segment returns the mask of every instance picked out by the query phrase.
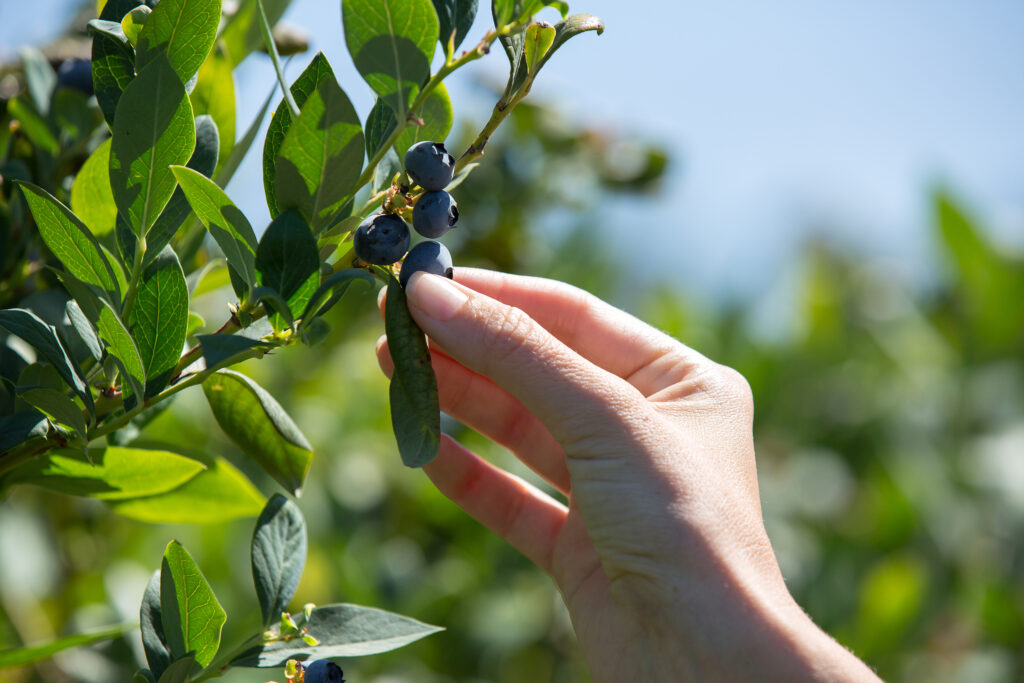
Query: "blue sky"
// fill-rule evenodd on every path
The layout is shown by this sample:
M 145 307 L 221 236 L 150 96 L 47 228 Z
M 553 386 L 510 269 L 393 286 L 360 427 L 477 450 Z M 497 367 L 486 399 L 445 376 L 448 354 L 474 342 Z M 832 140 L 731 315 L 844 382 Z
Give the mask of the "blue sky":
M 1009 247 L 1024 245 L 1024 4 L 1013 0 L 813 2 L 809 0 L 778 0 L 772 3 L 732 2 L 573 0 L 571 9 L 599 14 L 607 24 L 605 35 L 577 37 L 550 62 L 534 91 L 588 124 L 606 126 L 668 143 L 676 163 L 661 196 L 613 204 L 608 239 L 629 253 L 638 229 L 649 230 L 665 245 L 652 269 L 697 290 L 727 295 L 757 292 L 781 279 L 793 251 L 810 234 L 825 234 L 870 255 L 898 262 L 911 276 L 926 273 L 935 256 L 927 249 L 928 188 L 937 181 L 951 184 Z M 324 50 L 360 112 L 369 111 L 370 95 L 345 52 L 337 0 L 296 0 L 286 18 L 311 32 L 314 49 Z M 17 2 L 0 0 L 0 51 L 9 52 L 15 40 L 44 33 L 63 0 L 35 0 L 32 20 Z M 265 219 L 257 154 L 252 155 L 228 191 L 259 226 Z M 481 102 L 468 85 L 475 77 L 501 77 L 505 58 L 495 52 L 450 85 L 456 111 L 480 111 Z M 255 111 L 274 78 L 267 59 L 257 55 L 244 64 L 238 84 L 244 110 Z M 483 11 L 470 37 L 483 35 L 489 14 Z M 289 68 L 290 77 L 297 75 L 308 59 L 301 55 Z

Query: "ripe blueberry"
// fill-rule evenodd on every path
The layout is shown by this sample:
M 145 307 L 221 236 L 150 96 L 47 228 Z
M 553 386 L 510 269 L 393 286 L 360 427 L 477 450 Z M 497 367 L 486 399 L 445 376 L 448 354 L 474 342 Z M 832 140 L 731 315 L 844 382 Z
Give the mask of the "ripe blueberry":
M 375 214 L 364 220 L 355 230 L 353 244 L 356 257 L 368 263 L 378 265 L 386 265 L 396 262 L 408 251 L 411 238 L 409 229 L 405 222 L 397 216 L 389 214 Z
M 71 58 L 61 63 L 57 71 L 58 85 L 77 90 L 88 96 L 93 94 L 93 86 L 91 60 L 87 59 Z
M 411 277 L 415 272 L 422 271 L 451 278 L 453 277 L 453 264 L 451 254 L 443 244 L 433 241 L 425 241 L 416 245 L 408 254 L 403 262 L 399 277 L 400 284 L 405 287 Z
M 430 238 L 439 238 L 456 225 L 459 215 L 456 203 L 450 194 L 442 190 L 424 193 L 417 202 L 413 210 L 413 226 L 420 235 Z
M 443 143 L 424 141 L 416 144 L 409 148 L 405 155 L 405 170 L 414 181 L 424 189 L 428 191 L 437 191 L 442 190 L 451 182 L 454 170 L 455 160 L 447 151 Z
M 343 670 L 335 663 L 329 660 L 321 659 L 304 666 L 304 679 L 305 683 L 344 683 Z

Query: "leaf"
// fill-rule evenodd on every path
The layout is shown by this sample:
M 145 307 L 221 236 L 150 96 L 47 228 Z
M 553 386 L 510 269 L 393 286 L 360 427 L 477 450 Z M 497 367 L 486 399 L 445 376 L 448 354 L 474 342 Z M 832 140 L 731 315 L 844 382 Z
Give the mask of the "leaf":
M 183 271 L 174 251 L 168 246 L 153 263 L 145 269 L 128 324 L 129 330 L 136 343 L 145 370 L 146 384 L 146 397 L 155 396 L 169 381 L 180 358 L 185 341 L 189 306 L 188 290 Z
M 172 657 L 178 659 L 191 654 L 200 667 L 204 667 L 211 662 L 219 647 L 222 628 L 226 620 L 226 614 L 200 570 L 187 550 L 178 541 L 171 541 L 166 548 L 161 566 L 160 595 L 162 626 Z
M 117 210 L 110 184 L 109 171 L 110 139 L 108 138 L 87 158 L 76 176 L 71 189 L 70 202 L 71 209 L 91 231 L 94 236 L 101 237 L 114 229 Z
M 171 661 L 171 654 L 164 635 L 161 613 L 160 590 L 160 579 L 161 573 L 159 569 L 152 574 L 145 590 L 140 608 L 140 627 L 142 640 L 147 662 L 153 674 L 158 677 L 164 673 Z
M 271 217 L 276 217 L 281 211 L 278 206 L 275 179 L 278 153 L 294 120 L 289 109 L 281 100 L 272 118 L 265 137 L 263 153 L 263 176 L 265 193 Z M 322 52 L 318 52 L 306 68 L 289 88 L 297 105 L 301 109 L 311 94 L 317 90 L 321 80 L 334 77 L 333 71 Z
M 239 373 L 221 369 L 203 382 L 203 389 L 217 422 L 228 436 L 246 455 L 257 463 L 288 491 L 297 495 L 309 470 L 313 454 L 309 442 L 285 411 L 271 395 L 249 378 Z
M 94 93 L 109 127 L 113 129 L 119 100 L 125 89 L 135 77 L 135 51 L 124 35 L 119 22 L 93 20 L 87 25 L 92 37 L 91 63 Z
M 408 311 L 404 290 L 393 276 L 388 282 L 385 312 L 385 329 L 395 368 L 389 390 L 393 429 L 404 464 L 410 467 L 421 467 L 436 457 L 440 444 L 440 413 L 437 384 L 425 338 Z
M 350 101 L 331 73 L 322 78 L 302 106 L 300 115 L 291 125 L 279 150 L 275 165 L 275 188 L 278 208 L 282 211 L 295 208 L 307 218 L 315 233 L 324 228 L 349 197 L 362 170 L 364 151 L 364 141 L 360 119 Z
M 406 118 L 411 100 L 430 76 L 430 64 L 438 37 L 438 17 L 431 0 L 346 0 L 342 5 L 342 15 L 346 44 L 357 69 L 371 87 L 394 111 L 400 122 Z
M 94 327 L 83 311 L 78 302 L 72 299 L 66 303 L 66 313 L 71 324 L 77 334 L 92 357 L 97 361 L 102 359 L 103 349 Z
M 0 327 L 23 340 L 36 349 L 41 356 L 54 367 L 64 381 L 82 397 L 88 407 L 92 407 L 92 397 L 90 391 L 83 380 L 80 371 L 70 358 L 59 339 L 54 328 L 43 321 L 31 311 L 16 308 L 0 310 Z
M 384 610 L 349 604 L 334 604 L 314 608 L 307 625 L 308 633 L 319 641 L 318 645 L 310 646 L 299 638 L 273 641 L 248 650 L 231 662 L 232 666 L 265 668 L 281 666 L 290 658 L 304 660 L 342 657 L 356 657 L 382 653 L 396 649 L 444 629 Z
M 398 157 L 393 148 L 385 152 L 374 172 L 374 177 L 371 187 L 371 192 L 375 194 L 389 187 L 397 174 L 402 171 L 402 162 Z
M 221 35 L 221 39 L 233 66 L 238 65 L 254 50 L 263 45 L 263 38 L 258 13 L 256 0 L 243 0 L 235 14 L 229 18 Z M 262 4 L 268 22 L 272 27 L 278 22 L 291 3 L 291 0 L 265 0 Z
M 45 437 L 48 432 L 48 424 L 47 419 L 43 414 L 33 410 L 25 410 L 6 415 L 0 416 L 0 454 L 30 439 L 38 437 Z
M 350 285 L 356 282 L 365 282 L 372 288 L 375 283 L 373 276 L 363 269 L 345 269 L 334 273 L 324 280 L 314 293 L 302 314 L 302 318 L 304 322 L 317 318 L 323 315 L 338 302 L 345 293 Z
M 456 32 L 452 48 L 457 49 L 466 37 L 474 21 L 478 8 L 478 0 L 432 0 L 439 20 L 439 41 L 442 47 L 446 52 L 452 32 Z
M 251 562 L 254 582 L 262 614 L 265 629 L 285 611 L 299 582 L 305 562 L 307 550 L 307 534 L 304 518 L 296 505 L 280 494 L 275 494 L 264 509 L 257 522 L 252 541 Z
M 290 329 L 294 328 L 294 317 L 287 303 L 274 289 L 264 286 L 254 288 L 250 296 L 253 303 L 262 303 L 266 310 L 268 317 L 273 318 L 279 317 L 283 322 L 282 329 Z
M 252 288 L 256 284 L 255 263 L 257 239 L 248 219 L 233 203 L 221 188 L 201 174 L 182 166 L 173 166 L 171 170 L 196 215 L 213 237 L 224 254 L 228 264 L 248 287 Z M 248 292 L 235 290 L 240 299 L 244 299 Z
M 423 140 L 442 141 L 448 136 L 454 120 L 452 105 L 447 91 L 443 83 L 439 83 L 426 98 L 417 113 L 418 117 L 423 120 L 424 125 L 410 125 L 400 135 L 395 144 L 395 150 L 401 159 L 411 146 Z
M 217 125 L 220 141 L 217 168 L 222 168 L 234 147 L 236 131 L 236 95 L 231 63 L 225 52 L 220 48 L 213 50 L 199 71 L 196 84 L 190 96 L 193 112 L 196 116 L 209 115 Z
M 157 683 L 188 683 L 191 679 L 191 673 L 196 665 L 196 657 L 191 654 L 173 662 L 168 667 L 160 677 Z
M 96 643 L 122 636 L 134 629 L 135 624 L 123 623 L 84 633 L 75 634 L 59 638 L 45 643 L 19 648 L 9 649 L 0 651 L 0 669 L 27 665 L 50 658 L 57 653 L 72 648 Z
M 113 300 L 120 301 L 120 290 L 116 282 L 112 268 L 100 249 L 100 245 L 90 230 L 65 206 L 44 190 L 30 183 L 18 182 L 44 242 L 70 273 L 83 282 L 94 285 L 111 294 Z
M 7 103 L 7 111 L 12 120 L 18 120 L 20 131 L 26 135 L 33 144 L 50 155 L 56 155 L 59 149 L 59 143 L 48 123 L 25 101 L 18 97 L 12 97 Z
M 138 45 L 139 34 L 153 10 L 146 5 L 140 5 L 125 15 L 121 21 L 121 28 L 129 42 L 134 45 Z
M 257 250 L 255 264 L 259 283 L 276 291 L 285 299 L 295 318 L 304 309 L 317 286 L 319 279 L 319 259 L 316 241 L 302 216 L 294 210 L 288 210 L 274 219 L 260 240 Z M 280 322 L 272 319 L 276 329 L 280 329 Z
M 101 301 L 101 307 L 97 324 L 99 336 L 107 344 L 109 353 L 119 362 L 122 373 L 127 379 L 130 390 L 126 387 L 122 387 L 126 402 L 129 395 L 140 397 L 144 396 L 145 378 L 145 367 L 135 342 L 118 315 L 107 301 Z
M 216 173 L 215 180 L 219 187 L 225 188 L 251 147 L 262 124 L 264 118 L 273 100 L 273 96 L 276 91 L 276 85 L 271 90 L 257 114 L 244 135 L 234 146 L 230 154 Z
M 602 35 L 605 27 L 603 21 L 595 15 L 581 13 L 572 15 L 555 24 L 556 35 L 550 48 L 537 65 L 538 70 L 545 64 L 562 45 L 575 36 L 588 31 L 595 31 L 597 35 Z
M 27 403 L 42 412 L 53 422 L 71 430 L 80 439 L 85 440 L 87 427 L 81 408 L 77 405 L 61 391 L 45 387 L 29 387 L 17 390 L 17 395 Z
M 22 61 L 22 66 L 28 92 L 36 111 L 45 118 L 49 113 L 52 97 L 57 85 L 57 79 L 56 74 L 44 54 L 32 46 L 24 46 L 18 51 Z
M 207 369 L 218 369 L 223 366 L 235 364 L 235 358 L 257 348 L 270 348 L 267 344 L 258 340 L 238 335 L 208 334 L 210 335 L 197 335 L 197 339 L 200 345 Z
M 188 82 L 197 72 L 206 59 L 213 46 L 221 15 L 221 0 L 162 0 L 155 7 L 140 32 L 137 46 L 136 69 L 141 75 L 147 66 L 160 56 L 165 57 L 183 85 Z
M 524 40 L 524 58 L 527 70 L 531 73 L 536 72 L 540 60 L 544 58 L 551 47 L 556 34 L 556 29 L 548 24 L 534 23 L 526 28 Z
M 134 232 L 140 236 L 147 233 L 174 192 L 175 180 L 168 166 L 188 162 L 195 147 L 195 128 L 190 104 L 183 85 L 165 58 L 157 55 L 126 88 L 117 106 L 110 158 L 110 172 L 111 186 L 118 209 L 128 220 Z
M 397 121 L 391 108 L 378 97 L 366 120 L 364 137 L 367 157 L 372 159 L 385 143 L 397 126 Z
M 158 495 L 113 502 L 111 506 L 116 513 L 142 522 L 172 524 L 219 524 L 240 518 L 257 516 L 265 503 L 265 498 L 242 473 L 225 460 L 219 458 L 206 461 L 207 469 L 176 489 Z

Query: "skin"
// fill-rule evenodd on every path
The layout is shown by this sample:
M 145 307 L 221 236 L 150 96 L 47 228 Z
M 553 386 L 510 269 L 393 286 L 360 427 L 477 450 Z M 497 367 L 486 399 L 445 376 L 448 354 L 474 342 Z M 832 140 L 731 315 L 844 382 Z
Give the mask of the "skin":
M 487 462 L 445 436 L 437 459 L 424 469 L 436 486 L 457 505 L 514 546 L 551 576 L 566 603 L 593 681 L 879 681 L 869 668 L 818 628 L 795 602 L 787 590 L 762 522 L 752 435 L 753 401 L 744 378 L 623 312 L 578 289 L 554 281 L 459 268 L 453 281 L 421 272 L 412 276 L 406 290 L 411 314 L 430 339 L 442 409 L 514 453 L 568 500 L 567 505 Z M 393 366 L 383 337 L 376 348 L 382 369 L 390 376 Z

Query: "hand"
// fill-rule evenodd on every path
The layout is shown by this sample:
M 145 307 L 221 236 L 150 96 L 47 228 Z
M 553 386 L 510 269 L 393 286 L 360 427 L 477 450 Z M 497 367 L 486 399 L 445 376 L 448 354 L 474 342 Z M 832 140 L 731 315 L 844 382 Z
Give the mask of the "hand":
M 565 601 L 594 681 L 767 680 L 878 680 L 863 664 L 816 627 L 791 598 L 785 586 L 762 522 L 753 447 L 751 393 L 743 377 L 585 292 L 557 282 L 470 269 L 456 269 L 456 283 L 434 275 L 415 274 L 406 288 L 410 312 L 430 339 L 442 410 L 510 450 L 569 500 L 568 507 L 516 477 L 484 461 L 445 435 L 438 457 L 424 470 L 446 496 L 526 555 L 553 578 Z M 393 366 L 383 339 L 377 346 L 381 366 L 389 375 Z

